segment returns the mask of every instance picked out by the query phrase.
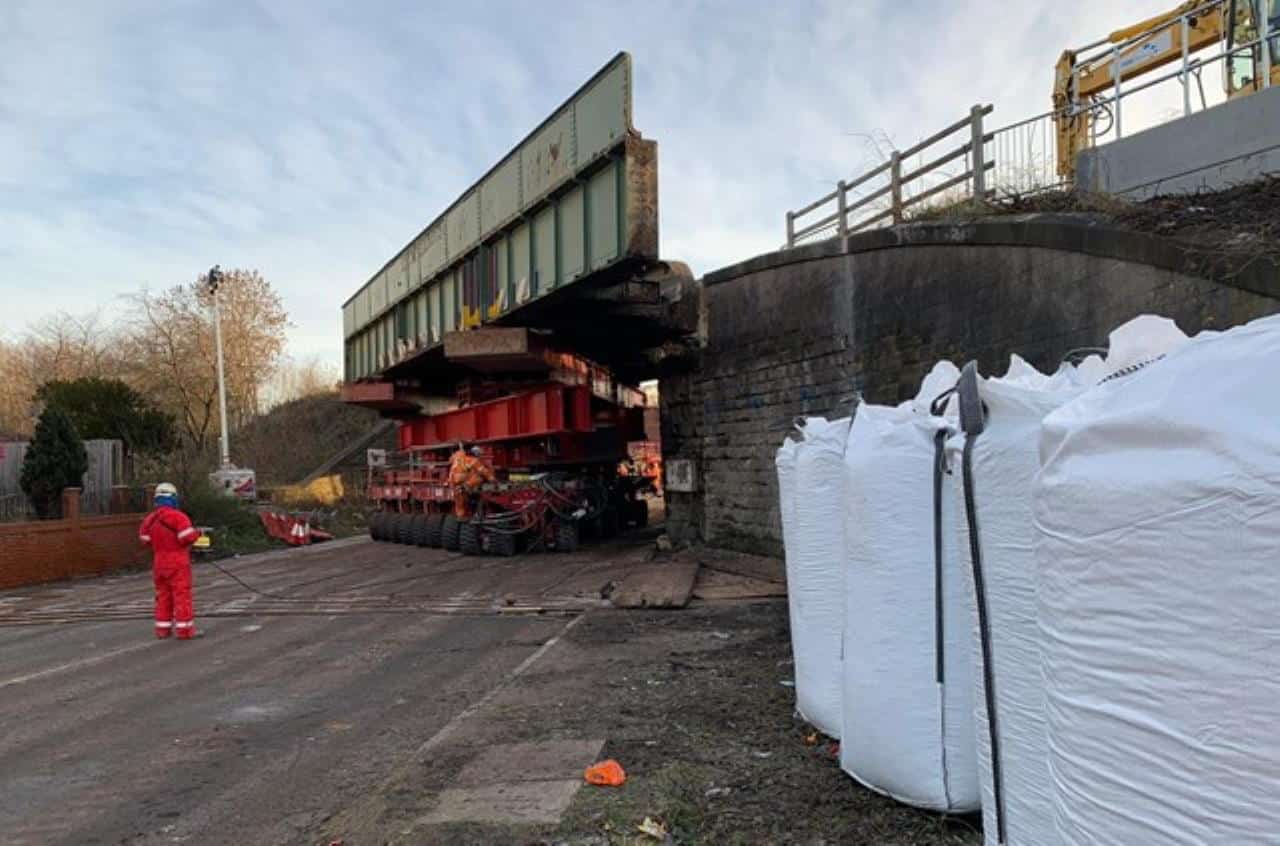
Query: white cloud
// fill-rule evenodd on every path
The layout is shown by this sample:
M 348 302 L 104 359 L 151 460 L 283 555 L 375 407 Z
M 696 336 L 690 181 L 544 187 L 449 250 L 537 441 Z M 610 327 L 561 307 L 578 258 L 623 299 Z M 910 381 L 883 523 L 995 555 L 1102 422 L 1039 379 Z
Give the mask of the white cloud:
M 1047 109 L 1053 64 L 1060 50 L 1167 8 L 1169 1 L 1012 4 L 911 2 L 813 0 L 795 3 L 560 3 L 268 2 L 260 5 L 146 0 L 111 3 L 10 0 L 0 16 L 0 333 L 9 332 L 55 308 L 89 311 L 145 284 L 155 288 L 187 280 L 212 264 L 256 267 L 279 287 L 293 318 L 292 353 L 340 358 L 339 305 L 375 270 L 618 49 L 630 50 L 636 61 L 635 123 L 659 144 L 663 252 L 703 272 L 779 245 L 784 211 L 806 203 L 872 161 L 863 135 L 881 132 L 903 146 L 962 115 L 974 101 L 995 102 L 1000 123 Z

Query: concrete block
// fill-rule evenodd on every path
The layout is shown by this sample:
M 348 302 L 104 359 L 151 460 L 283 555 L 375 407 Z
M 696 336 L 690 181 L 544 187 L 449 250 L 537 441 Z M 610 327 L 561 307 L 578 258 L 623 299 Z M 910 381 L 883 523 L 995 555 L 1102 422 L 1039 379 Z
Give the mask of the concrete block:
M 1199 190 L 1218 189 L 1280 171 L 1280 87 L 1275 87 L 1150 128 L 1144 131 L 1082 152 L 1077 159 L 1077 184 L 1091 191 L 1143 198 L 1159 194 L 1191 193 Z
M 538 781 L 514 783 L 499 783 L 463 788 L 450 788 L 442 791 L 433 810 L 416 821 L 418 825 L 425 826 L 448 823 L 468 822 L 553 825 L 558 822 L 583 782 L 581 776 L 573 780 Z

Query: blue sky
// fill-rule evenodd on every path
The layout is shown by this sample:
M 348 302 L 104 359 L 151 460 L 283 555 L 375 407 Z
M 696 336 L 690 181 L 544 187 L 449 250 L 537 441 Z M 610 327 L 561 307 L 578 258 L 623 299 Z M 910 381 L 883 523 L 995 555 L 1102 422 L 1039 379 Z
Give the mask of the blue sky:
M 1167 0 L 995 3 L 858 0 L 839 2 L 458 3 L 426 2 L 193 2 L 189 0 L 4 0 L 0 16 L 0 336 L 14 334 L 45 313 L 117 309 L 122 293 L 188 281 L 212 264 L 257 268 L 280 289 L 292 318 L 291 353 L 340 360 L 340 304 L 376 269 L 619 49 L 631 51 L 635 64 L 634 125 L 659 143 L 662 250 L 665 257 L 687 260 L 698 274 L 775 247 L 782 241 L 782 216 L 875 160 L 864 135 L 881 132 L 903 147 L 964 114 L 975 101 L 993 102 L 999 124 L 1047 110 L 1053 63 L 1061 50 L 1177 4 Z

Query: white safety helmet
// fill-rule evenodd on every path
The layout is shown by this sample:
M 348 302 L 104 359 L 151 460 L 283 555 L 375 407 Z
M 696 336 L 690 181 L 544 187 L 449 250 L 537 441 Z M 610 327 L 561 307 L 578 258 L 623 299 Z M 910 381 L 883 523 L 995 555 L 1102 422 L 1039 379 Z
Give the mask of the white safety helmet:
M 478 457 L 482 455 L 483 452 L 480 446 L 475 446 L 470 449 L 471 455 Z
M 173 484 L 165 482 L 157 485 L 154 494 L 155 498 L 164 497 L 177 497 L 178 493 L 177 489 Z

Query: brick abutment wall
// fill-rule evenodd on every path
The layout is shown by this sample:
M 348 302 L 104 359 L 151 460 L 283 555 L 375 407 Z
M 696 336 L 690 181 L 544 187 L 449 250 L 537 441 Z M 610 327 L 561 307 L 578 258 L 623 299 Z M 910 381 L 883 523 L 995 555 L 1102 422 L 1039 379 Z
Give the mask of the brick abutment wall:
M 977 361 L 984 375 L 1003 374 L 1013 353 L 1050 372 L 1074 349 L 1106 346 L 1109 331 L 1139 314 L 1154 313 L 1175 319 L 1184 332 L 1227 328 L 1280 310 L 1280 276 L 1274 267 L 1254 267 L 1225 279 L 1202 278 L 1195 257 L 1161 238 L 1103 228 L 1093 222 L 1037 217 L 960 225 L 940 224 L 899 227 L 762 257 L 706 275 L 700 295 L 706 311 L 705 345 L 697 357 L 661 379 L 664 459 L 687 459 L 695 464 L 696 492 L 668 494 L 668 530 L 677 542 L 698 542 L 760 554 L 782 555 L 774 455 L 798 416 L 847 416 L 860 400 L 890 405 L 914 396 L 925 373 L 937 360 Z
M 148 551 L 137 540 L 138 527 L 144 514 L 124 514 L 96 517 L 81 517 L 79 511 L 79 490 L 72 489 L 64 493 L 63 509 L 64 519 L 5 524 L 0 524 L 0 589 L 5 589 L 67 579 L 99 575 L 116 570 L 144 566 L 149 562 Z

